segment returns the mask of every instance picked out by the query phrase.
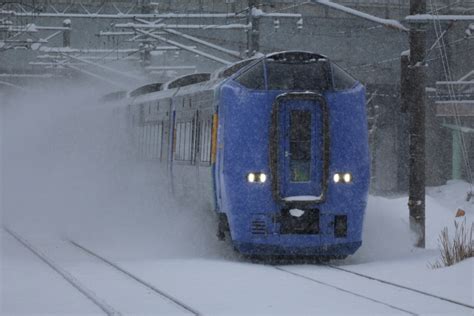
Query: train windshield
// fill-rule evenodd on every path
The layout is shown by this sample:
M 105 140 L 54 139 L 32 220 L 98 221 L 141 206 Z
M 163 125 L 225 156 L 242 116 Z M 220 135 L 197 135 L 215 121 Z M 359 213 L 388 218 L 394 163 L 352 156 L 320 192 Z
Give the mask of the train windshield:
M 237 82 L 238 82 L 244 86 L 249 89 L 258 90 L 265 90 L 264 66 L 262 60 L 255 65 L 246 71 L 237 78 Z
M 218 75 L 219 78 L 227 78 L 231 76 L 243 68 L 250 64 L 250 63 L 255 61 L 254 57 L 253 59 L 249 59 L 236 63 L 221 71 Z
M 358 82 L 340 67 L 321 56 L 307 53 L 284 53 L 263 59 L 245 71 L 236 78 L 236 81 L 249 89 L 256 90 L 275 90 L 308 91 L 344 90 L 351 89 Z
M 344 90 L 352 88 L 357 82 L 358 81 L 336 64 L 332 63 L 331 65 L 332 69 L 332 74 L 333 80 L 334 90 Z
M 269 60 L 266 62 L 267 78 L 267 86 L 269 90 L 289 90 L 304 91 L 308 90 L 315 91 L 324 91 L 330 89 L 330 79 L 328 63 L 327 61 L 317 61 L 309 63 L 304 63 L 286 62 Z

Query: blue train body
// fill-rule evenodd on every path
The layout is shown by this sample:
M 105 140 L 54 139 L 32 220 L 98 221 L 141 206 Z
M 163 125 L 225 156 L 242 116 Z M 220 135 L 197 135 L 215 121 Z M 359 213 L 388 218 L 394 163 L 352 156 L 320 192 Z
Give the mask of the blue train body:
M 363 221 L 368 195 L 370 163 L 364 87 L 323 56 L 305 52 L 282 52 L 247 61 L 199 83 L 170 89 L 171 83 L 162 91 L 132 100 L 131 112 L 135 114 L 134 125 L 143 128 L 152 110 L 146 111 L 145 106 L 156 106 L 156 115 L 147 122 L 160 122 L 162 130 L 154 141 L 147 141 L 160 149 L 159 160 L 167 166 L 171 186 L 176 194 L 196 193 L 193 198 L 202 200 L 217 212 L 219 220 L 219 234 L 222 238 L 227 231 L 236 249 L 245 255 L 296 255 L 344 257 L 355 252 L 361 246 Z

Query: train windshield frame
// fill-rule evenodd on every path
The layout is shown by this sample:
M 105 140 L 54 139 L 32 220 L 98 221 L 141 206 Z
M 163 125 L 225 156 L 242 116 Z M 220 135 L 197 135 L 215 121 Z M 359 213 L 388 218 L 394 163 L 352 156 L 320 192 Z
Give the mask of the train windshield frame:
M 319 92 L 328 91 L 338 91 L 351 89 L 359 82 L 335 63 L 331 62 L 323 56 L 314 54 L 304 53 L 284 53 L 262 58 L 262 59 L 237 75 L 234 80 L 249 89 L 254 90 L 301 91 L 315 91 Z

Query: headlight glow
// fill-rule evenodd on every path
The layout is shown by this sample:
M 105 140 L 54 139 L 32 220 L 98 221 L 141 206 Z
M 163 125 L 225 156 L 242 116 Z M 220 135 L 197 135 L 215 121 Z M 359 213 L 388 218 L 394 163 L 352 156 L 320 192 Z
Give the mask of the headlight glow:
M 265 183 L 267 179 L 267 175 L 265 173 L 257 172 L 252 172 L 247 174 L 247 181 L 250 183 Z
M 352 174 L 348 172 L 341 173 L 340 171 L 340 173 L 336 173 L 333 175 L 333 179 L 334 183 L 339 183 L 348 184 L 352 183 L 353 179 Z
M 346 173 L 343 175 L 343 179 L 345 183 L 349 183 L 352 182 L 352 175 L 350 173 Z
M 248 182 L 252 183 L 255 182 L 256 178 L 255 174 L 253 173 L 249 173 L 247 177 Z

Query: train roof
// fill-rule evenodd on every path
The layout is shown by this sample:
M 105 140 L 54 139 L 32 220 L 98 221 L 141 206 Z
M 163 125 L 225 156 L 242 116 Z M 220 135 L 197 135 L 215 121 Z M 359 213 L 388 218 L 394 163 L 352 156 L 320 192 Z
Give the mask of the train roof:
M 254 61 L 260 59 L 256 57 L 252 57 L 250 58 L 239 61 L 227 66 L 223 67 L 219 69 L 213 73 L 212 78 L 216 79 L 221 78 L 223 79 L 231 76 L 240 70 L 244 68 L 250 64 Z
M 168 82 L 163 85 L 163 90 L 178 88 L 187 86 L 210 80 L 211 78 L 211 74 L 209 73 L 193 73 L 195 74 L 190 74 L 179 77 L 172 80 Z
M 133 95 L 130 93 L 130 97 L 134 97 L 136 102 L 144 102 L 156 99 L 157 97 L 164 98 L 170 97 L 174 95 L 178 95 L 182 93 L 188 93 L 202 88 L 207 89 L 213 89 L 215 85 L 247 66 L 253 61 L 257 60 L 259 58 L 249 58 L 219 69 L 212 74 L 208 73 L 198 73 L 185 75 L 174 79 L 163 84 L 159 90 L 154 91 L 145 93 Z M 142 88 L 142 87 L 133 90 L 136 91 Z
M 141 86 L 129 92 L 128 96 L 131 97 L 137 97 L 137 96 L 146 94 L 151 93 L 162 90 L 163 84 L 164 83 L 152 83 Z
M 124 99 L 127 97 L 127 91 L 123 90 L 118 90 L 120 91 L 115 91 L 102 96 L 99 100 L 101 102 L 113 102 Z
M 291 50 L 287 51 L 276 52 L 265 55 L 265 59 L 282 62 L 289 62 L 287 63 L 296 62 L 301 63 L 312 62 L 316 62 L 322 59 L 327 60 L 328 58 L 324 55 L 319 54 L 314 52 L 304 51 Z
M 214 89 L 216 85 L 229 78 L 252 66 L 261 60 L 271 60 L 276 62 L 289 63 L 313 63 L 322 60 L 328 60 L 326 56 L 317 53 L 306 51 L 295 51 L 284 51 L 271 53 L 264 55 L 256 56 L 236 62 L 228 66 L 219 69 L 213 73 L 197 73 L 185 75 L 174 79 L 163 84 L 157 90 L 135 95 L 130 94 L 131 97 L 136 97 L 135 102 L 145 102 L 155 100 L 158 98 L 168 98 L 176 95 L 187 94 L 194 91 Z M 133 91 L 136 91 L 147 86 L 143 86 Z

